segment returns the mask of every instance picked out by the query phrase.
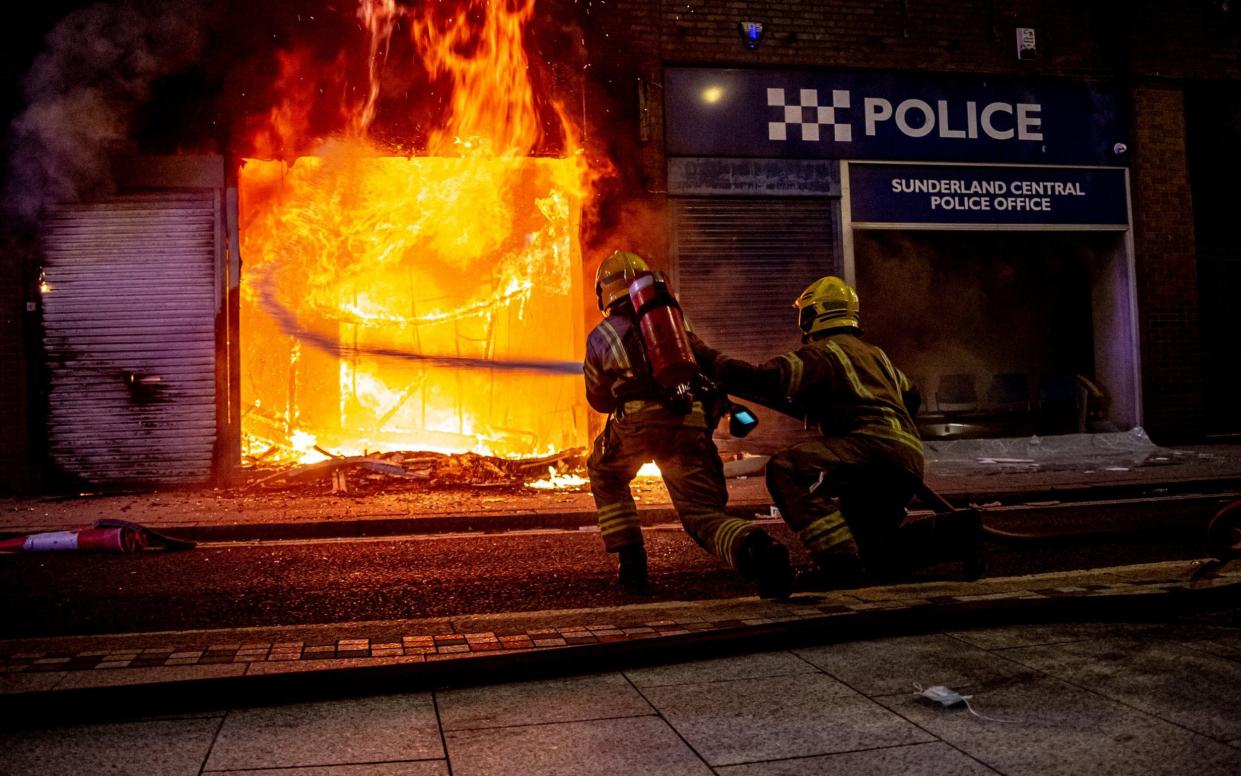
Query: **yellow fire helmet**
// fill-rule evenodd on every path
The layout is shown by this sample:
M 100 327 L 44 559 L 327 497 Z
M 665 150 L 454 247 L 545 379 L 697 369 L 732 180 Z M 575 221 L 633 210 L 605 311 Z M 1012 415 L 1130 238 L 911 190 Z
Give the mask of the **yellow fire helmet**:
M 826 276 L 814 282 L 798 297 L 793 306 L 799 310 L 799 326 L 806 336 L 838 329 L 852 329 L 860 331 L 860 309 L 858 295 L 854 289 L 837 276 Z
M 650 270 L 646 262 L 636 253 L 618 250 L 605 259 L 598 268 L 595 279 L 595 287 L 599 308 L 602 313 L 628 295 L 629 286 L 639 272 Z

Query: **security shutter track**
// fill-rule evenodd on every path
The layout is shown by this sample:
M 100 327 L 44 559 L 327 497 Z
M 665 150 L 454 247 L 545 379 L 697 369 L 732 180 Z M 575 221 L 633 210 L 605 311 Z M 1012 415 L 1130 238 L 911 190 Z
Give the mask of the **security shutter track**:
M 48 435 L 51 458 L 63 471 L 95 483 L 138 482 L 191 483 L 210 478 L 216 434 L 216 362 L 215 327 L 218 210 L 214 191 L 120 196 L 94 203 L 61 206 L 48 219 L 44 236 L 46 293 L 43 298 L 44 341 L 49 377 Z
M 834 262 L 834 200 L 685 198 L 674 200 L 674 254 L 676 258 L 675 283 L 682 305 L 696 332 L 712 346 L 730 355 L 758 363 L 797 346 L 800 341 L 793 301 L 814 279 L 839 271 Z M 768 452 L 803 438 L 810 438 L 801 424 L 772 412 L 760 411 L 760 428 L 741 442 L 717 435 L 722 449 Z

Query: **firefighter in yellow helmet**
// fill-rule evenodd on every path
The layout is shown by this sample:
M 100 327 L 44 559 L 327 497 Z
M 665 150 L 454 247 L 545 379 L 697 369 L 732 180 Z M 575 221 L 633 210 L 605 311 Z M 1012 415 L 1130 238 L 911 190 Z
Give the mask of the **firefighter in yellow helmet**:
M 617 251 L 602 261 L 595 278 L 596 296 L 604 317 L 587 338 L 584 371 L 588 403 L 597 411 L 609 414 L 604 430 L 595 441 L 587 466 L 605 549 L 619 556 L 619 582 L 628 589 L 643 589 L 648 585 L 647 560 L 637 511 L 629 486 L 643 462 L 655 460 L 684 529 L 699 545 L 747 577 L 756 580 L 762 597 L 787 598 L 792 582 L 788 550 L 750 522 L 725 515 L 727 495 L 722 463 L 711 436 L 717 417 L 710 417 L 700 393 L 674 399 L 653 378 L 629 294 L 630 283 L 649 266 L 636 253 Z
M 828 276 L 813 282 L 796 300 L 803 345 L 757 366 L 730 358 L 691 338 L 701 366 L 729 391 L 774 406 L 780 406 L 818 426 L 824 438 L 790 447 L 773 456 L 767 466 L 767 485 L 785 520 L 811 554 L 817 568 L 817 581 L 830 586 L 854 583 L 866 570 L 881 577 L 899 573 L 909 562 L 907 543 L 898 541 L 898 527 L 923 472 L 924 451 L 913 419 L 921 400 L 917 389 L 880 348 L 861 340 L 859 300 L 855 290 L 838 277 Z

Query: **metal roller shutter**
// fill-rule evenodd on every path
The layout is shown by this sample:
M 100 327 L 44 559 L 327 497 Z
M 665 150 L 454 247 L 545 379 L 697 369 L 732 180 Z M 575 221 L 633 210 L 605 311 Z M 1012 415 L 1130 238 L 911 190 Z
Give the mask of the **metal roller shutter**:
M 673 200 L 674 228 L 674 281 L 681 303 L 696 332 L 709 344 L 731 355 L 757 363 L 798 346 L 796 314 L 790 305 L 811 281 L 827 274 L 839 274 L 834 247 L 836 200 L 818 199 L 680 198 Z M 767 453 L 797 440 L 815 437 L 795 421 L 770 411 L 759 410 L 760 428 L 743 441 L 719 436 L 720 449 Z
M 198 483 L 210 478 L 217 434 L 216 361 L 217 266 L 220 249 L 218 194 L 212 191 L 129 195 L 57 208 L 46 222 L 44 237 L 46 293 L 43 298 L 44 344 L 49 376 L 48 438 L 51 458 L 62 470 L 90 482 Z

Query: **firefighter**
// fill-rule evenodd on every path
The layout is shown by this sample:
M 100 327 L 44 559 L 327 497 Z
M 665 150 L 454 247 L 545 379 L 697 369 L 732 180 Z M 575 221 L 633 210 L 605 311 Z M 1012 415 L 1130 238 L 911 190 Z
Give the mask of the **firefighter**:
M 861 340 L 859 300 L 855 290 L 838 277 L 828 276 L 813 282 L 796 300 L 803 346 L 757 366 L 722 355 L 695 337 L 690 338 L 703 371 L 719 380 L 727 391 L 788 411 L 819 427 L 823 438 L 793 446 L 774 455 L 767 465 L 767 485 L 782 516 L 810 553 L 818 570 L 808 582 L 820 586 L 843 586 L 859 581 L 865 570 L 879 577 L 897 576 L 911 563 L 910 542 L 901 540 L 898 528 L 923 473 L 924 451 L 913 419 L 921 400 L 917 389 L 880 348 Z
M 588 336 L 584 366 L 587 400 L 595 410 L 609 414 L 604 429 L 595 441 L 587 466 L 605 550 L 619 556 L 619 582 L 629 590 L 643 590 L 648 584 L 647 558 L 630 484 L 643 462 L 655 460 L 684 529 L 699 545 L 748 578 L 756 580 L 762 597 L 781 598 L 789 596 L 792 580 L 788 549 L 750 522 L 724 514 L 727 497 L 722 461 L 710 436 L 718 417 L 708 411 L 709 398 L 700 391 L 674 398 L 653 379 L 628 289 L 638 273 L 650 270 L 645 261 L 635 253 L 618 250 L 603 261 L 596 274 L 595 285 L 599 308 L 605 317 Z

